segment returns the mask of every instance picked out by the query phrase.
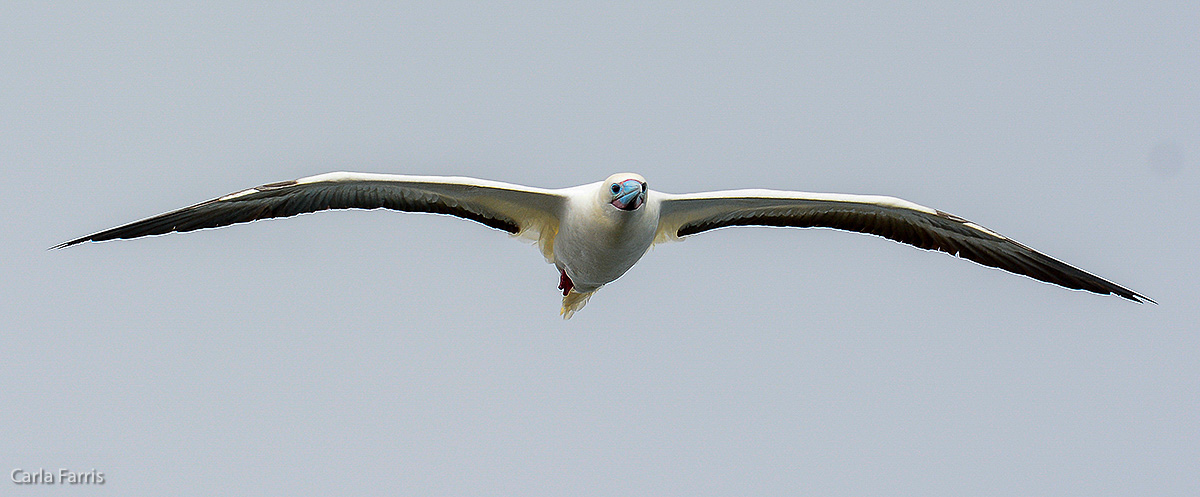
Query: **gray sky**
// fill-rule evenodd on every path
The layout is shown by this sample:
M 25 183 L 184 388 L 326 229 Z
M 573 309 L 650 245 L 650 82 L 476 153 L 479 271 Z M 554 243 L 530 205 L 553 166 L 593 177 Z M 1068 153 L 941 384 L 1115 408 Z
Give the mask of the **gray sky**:
M 5 1 L 0 9 L 0 167 L 4 167 L 0 255 L 0 469 L 102 471 L 104 486 L 22 488 L 0 481 L 4 495 L 288 495 L 303 494 L 518 495 L 1197 495 L 1200 491 L 1199 235 L 1200 209 L 1200 12 L 1192 2 L 1144 2 L 1045 7 L 1043 1 L 999 6 L 866 4 L 810 7 L 799 2 L 626 5 L 561 3 L 255 6 L 242 2 L 139 6 Z M 558 318 L 557 272 L 532 248 L 486 227 L 453 218 L 384 212 L 327 213 L 193 233 L 45 251 L 61 241 L 259 184 L 333 170 L 462 175 L 548 187 L 589 183 L 625 169 L 642 173 L 656 190 L 678 192 L 751 187 L 893 195 L 958 214 L 1155 299 L 1159 307 L 1075 292 L 873 237 L 824 230 L 728 229 L 657 247 L 568 323 Z

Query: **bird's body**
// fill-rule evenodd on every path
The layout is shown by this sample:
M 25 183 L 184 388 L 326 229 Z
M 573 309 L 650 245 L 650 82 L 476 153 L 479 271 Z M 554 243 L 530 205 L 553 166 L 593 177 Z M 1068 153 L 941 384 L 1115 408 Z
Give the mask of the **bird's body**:
M 572 195 L 568 208 L 563 211 L 553 250 L 555 265 L 570 277 L 576 291 L 583 293 L 591 292 L 617 279 L 632 267 L 646 252 L 654 242 L 658 224 L 657 220 L 658 202 L 652 198 L 642 208 L 631 211 L 616 210 L 607 202 L 598 201 L 605 192 L 601 187 L 603 182 L 583 187 L 577 195 Z
M 1120 296 L 1138 302 L 1151 300 L 1137 293 L 1052 258 L 965 219 L 893 197 L 766 190 L 738 190 L 679 195 L 650 191 L 644 178 L 632 173 L 618 173 L 601 182 L 561 189 L 544 189 L 462 177 L 414 176 L 340 172 L 319 175 L 252 188 L 60 244 L 58 248 L 85 242 L 137 237 L 187 231 L 330 209 L 387 209 L 446 214 L 473 220 L 516 236 L 535 240 L 546 259 L 558 268 L 563 299 L 562 315 L 567 318 L 582 307 L 595 291 L 626 273 L 655 244 L 729 226 L 825 227 L 878 235 L 925 249 L 939 250 L 1064 287 Z

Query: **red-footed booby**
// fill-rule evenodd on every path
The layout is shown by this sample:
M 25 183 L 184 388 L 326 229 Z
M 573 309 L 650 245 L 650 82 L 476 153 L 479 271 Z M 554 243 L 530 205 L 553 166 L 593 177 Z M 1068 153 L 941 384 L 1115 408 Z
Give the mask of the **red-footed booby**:
M 182 232 L 333 209 L 386 209 L 454 215 L 536 242 L 546 260 L 560 270 L 559 288 L 563 293 L 561 316 L 569 319 L 600 288 L 624 275 L 655 243 L 675 240 L 714 229 L 736 226 L 823 227 L 877 235 L 927 250 L 937 250 L 1060 286 L 1103 294 L 1113 294 L 1137 302 L 1154 302 L 1143 295 L 1069 265 L 958 216 L 889 196 L 814 193 L 757 189 L 722 191 L 678 195 L 649 190 L 643 177 L 633 173 L 616 173 L 602 182 L 561 189 L 545 189 L 471 178 L 334 172 L 256 187 L 62 243 L 56 249 L 82 243 Z

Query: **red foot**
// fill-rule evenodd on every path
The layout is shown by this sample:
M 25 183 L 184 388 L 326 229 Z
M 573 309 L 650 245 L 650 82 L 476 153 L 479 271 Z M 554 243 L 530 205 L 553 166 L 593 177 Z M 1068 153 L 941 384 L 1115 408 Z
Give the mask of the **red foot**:
M 563 291 L 563 295 L 567 296 L 573 287 L 573 283 L 567 275 L 564 270 L 560 269 L 560 282 L 558 288 Z

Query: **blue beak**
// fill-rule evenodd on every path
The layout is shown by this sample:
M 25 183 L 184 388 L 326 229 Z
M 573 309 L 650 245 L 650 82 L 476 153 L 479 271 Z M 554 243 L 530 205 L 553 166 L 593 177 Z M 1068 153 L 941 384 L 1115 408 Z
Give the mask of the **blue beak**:
M 629 179 L 618 184 L 619 190 L 613 194 L 612 204 L 619 209 L 629 211 L 635 210 L 644 204 L 646 193 L 641 182 L 633 179 Z

